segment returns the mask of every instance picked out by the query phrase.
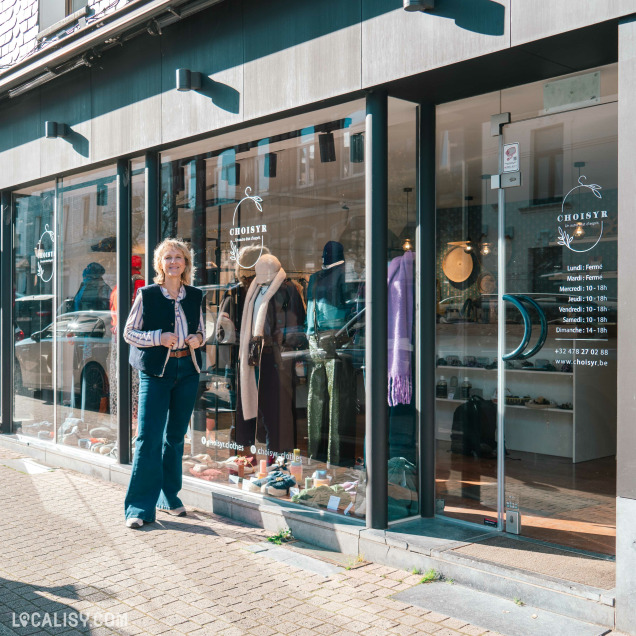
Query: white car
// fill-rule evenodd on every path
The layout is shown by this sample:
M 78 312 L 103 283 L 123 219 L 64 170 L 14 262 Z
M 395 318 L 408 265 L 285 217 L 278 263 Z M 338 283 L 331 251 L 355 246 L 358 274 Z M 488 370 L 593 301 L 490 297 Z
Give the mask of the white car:
M 108 357 L 115 343 L 112 336 L 111 314 L 107 311 L 85 311 L 65 313 L 58 316 L 56 324 L 57 360 L 57 385 L 59 390 L 74 397 L 78 395 L 87 410 L 99 411 L 103 400 L 109 395 L 108 364 Z M 32 333 L 30 337 L 15 343 L 15 353 L 14 382 L 17 393 L 47 390 L 53 389 L 53 363 L 54 323 L 40 331 Z

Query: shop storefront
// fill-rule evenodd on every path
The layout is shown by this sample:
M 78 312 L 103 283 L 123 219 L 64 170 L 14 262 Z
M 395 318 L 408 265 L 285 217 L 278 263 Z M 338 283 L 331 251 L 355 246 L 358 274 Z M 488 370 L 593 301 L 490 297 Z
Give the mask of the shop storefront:
M 194 284 L 203 289 L 207 339 L 199 395 L 187 440 L 182 470 L 186 477 L 236 490 L 243 490 L 365 521 L 366 511 L 365 415 L 366 349 L 365 100 L 361 100 L 159 152 L 160 211 L 156 218 L 159 238 L 179 236 L 191 244 L 195 269 Z M 15 225 L 14 275 L 16 336 L 14 364 L 14 433 L 20 441 L 40 440 L 128 462 L 135 450 L 137 381 L 131 374 L 129 406 L 118 399 L 117 335 L 126 314 L 117 310 L 117 166 L 112 166 L 22 189 L 13 194 Z M 387 247 L 389 322 L 395 333 L 386 349 L 390 362 L 386 403 L 389 425 L 388 493 L 390 521 L 419 514 L 418 441 L 414 395 L 416 171 L 416 106 L 402 100 L 388 99 L 388 155 L 389 159 Z M 145 283 L 144 163 L 133 159 L 127 166 L 131 174 L 130 255 L 131 292 Z M 130 410 L 130 457 L 119 455 L 117 409 Z M 268 271 L 266 284 L 252 284 L 260 267 Z
M 479 56 L 401 72 L 365 49 L 364 78 L 350 83 L 335 63 L 333 80 L 306 75 L 307 93 L 281 96 L 277 66 L 291 54 L 284 47 L 236 48 L 230 34 L 255 34 L 224 3 L 202 13 L 217 18 L 223 53 L 199 89 L 175 91 L 174 69 L 194 71 L 217 49 L 200 22 L 186 17 L 163 31 L 131 39 L 141 62 L 120 75 L 126 48 L 106 50 L 90 87 L 42 88 L 42 117 L 63 119 L 65 106 L 78 111 L 77 138 L 42 140 L 37 176 L 24 164 L 3 181 L 2 277 L 12 285 L 2 287 L 2 434 L 0 440 L 123 483 L 136 448 L 138 380 L 129 366 L 122 328 L 138 288 L 151 282 L 153 249 L 165 237 L 180 237 L 190 244 L 195 268 L 193 284 L 202 289 L 206 338 L 197 401 L 185 441 L 183 484 L 215 512 L 236 502 L 320 521 L 326 526 L 374 532 L 419 533 L 423 518 L 468 529 L 505 548 L 512 534 L 530 544 L 561 548 L 624 567 L 616 586 L 616 599 L 631 597 L 627 539 L 636 487 L 631 471 L 631 398 L 626 394 L 631 341 L 619 325 L 631 303 L 625 245 L 632 238 L 625 194 L 630 117 L 622 113 L 635 99 L 621 85 L 619 70 L 630 65 L 631 49 L 590 54 L 585 62 L 566 64 L 564 41 L 547 39 L 546 54 L 564 60 L 539 70 L 524 61 L 517 75 L 509 70 L 526 52 L 478 48 Z M 378 9 L 361 20 L 365 36 L 393 48 L 372 29 L 399 19 L 407 41 L 415 41 L 401 9 Z M 502 35 L 460 20 L 454 28 L 489 38 Z M 585 29 L 575 27 L 571 50 L 584 51 Z M 338 37 L 359 23 L 356 16 L 343 21 Z M 75 162 L 84 134 L 91 150 Z M 317 42 L 298 36 L 289 51 Z M 59 167 L 45 153 L 56 144 Z M 616 21 L 597 32 L 618 32 Z M 10 148 L 22 153 L 34 139 Z M 23 116 L 16 106 L 11 122 Z

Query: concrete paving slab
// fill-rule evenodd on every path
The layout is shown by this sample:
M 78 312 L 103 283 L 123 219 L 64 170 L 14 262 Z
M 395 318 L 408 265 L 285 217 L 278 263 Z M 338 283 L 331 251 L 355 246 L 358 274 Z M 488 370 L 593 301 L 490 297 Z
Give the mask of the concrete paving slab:
M 19 459 L 3 459 L 0 464 L 7 467 L 29 475 L 44 473 L 52 471 L 56 469 L 41 464 L 30 458 L 23 458 Z
M 345 571 L 345 568 L 337 566 L 292 550 L 279 546 L 260 543 L 246 547 L 249 551 L 274 560 L 280 562 L 326 577 L 330 577 Z
M 561 636 L 602 636 L 611 632 L 608 628 L 584 622 L 531 606 L 519 605 L 513 601 L 455 584 L 442 581 L 422 584 L 396 594 L 391 598 L 433 611 L 452 616 L 470 623 L 477 623 L 481 626 L 505 636 L 544 636 L 548 634 L 557 634 Z

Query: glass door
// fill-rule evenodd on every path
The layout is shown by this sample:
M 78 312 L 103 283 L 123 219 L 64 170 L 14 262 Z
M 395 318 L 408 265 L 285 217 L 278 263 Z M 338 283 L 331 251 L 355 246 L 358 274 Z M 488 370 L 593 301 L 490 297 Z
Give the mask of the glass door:
M 500 141 L 499 240 L 499 273 L 503 285 L 490 297 L 499 307 L 500 355 L 496 403 L 505 451 L 500 444 L 499 470 L 506 475 L 498 504 L 505 517 L 505 531 L 597 553 L 615 554 L 616 359 L 617 289 L 617 106 L 616 102 L 527 119 L 504 126 Z

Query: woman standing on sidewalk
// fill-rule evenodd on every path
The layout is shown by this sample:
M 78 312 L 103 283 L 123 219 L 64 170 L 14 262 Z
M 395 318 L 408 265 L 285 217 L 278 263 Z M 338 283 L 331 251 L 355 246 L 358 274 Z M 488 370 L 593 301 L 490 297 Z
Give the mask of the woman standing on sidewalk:
M 166 239 L 155 250 L 153 264 L 156 273 L 155 284 L 144 287 L 139 290 L 124 330 L 124 339 L 130 346 L 130 363 L 139 373 L 139 423 L 131 476 L 125 501 L 126 527 L 137 528 L 154 521 L 156 509 L 178 516 L 186 516 L 186 510 L 178 496 L 182 483 L 182 459 L 185 433 L 195 404 L 202 361 L 200 348 L 205 341 L 202 311 L 202 291 L 189 285 L 192 275 L 192 263 L 190 251 L 184 242 L 176 239 Z

